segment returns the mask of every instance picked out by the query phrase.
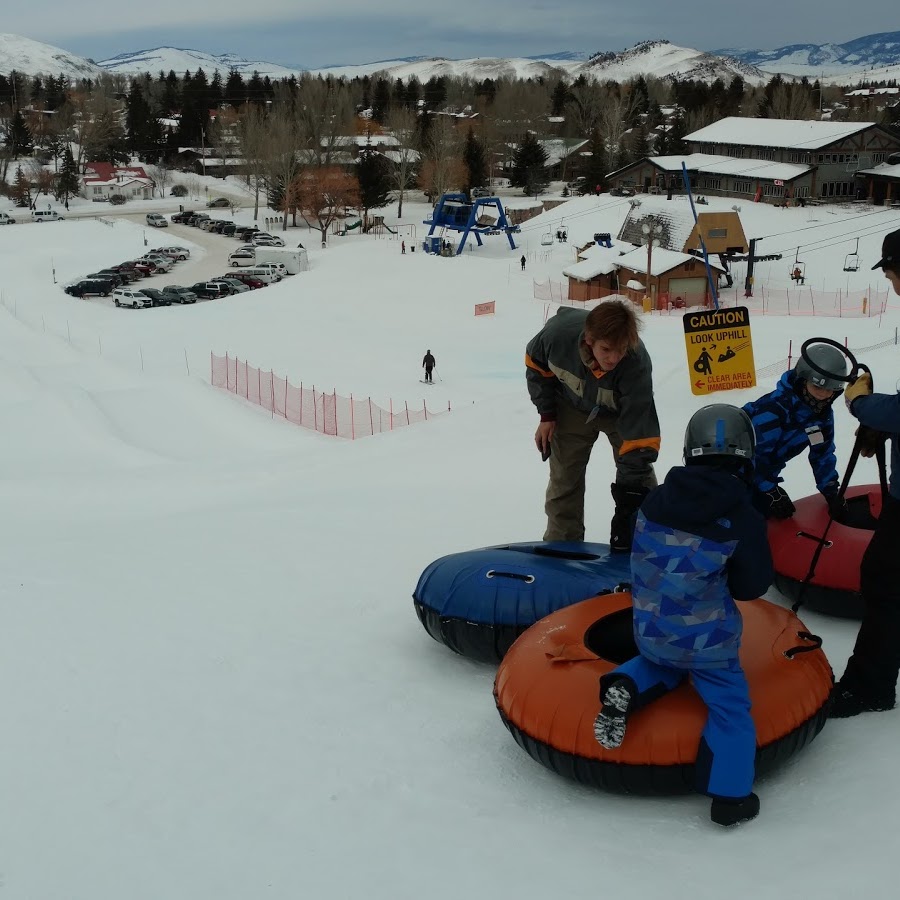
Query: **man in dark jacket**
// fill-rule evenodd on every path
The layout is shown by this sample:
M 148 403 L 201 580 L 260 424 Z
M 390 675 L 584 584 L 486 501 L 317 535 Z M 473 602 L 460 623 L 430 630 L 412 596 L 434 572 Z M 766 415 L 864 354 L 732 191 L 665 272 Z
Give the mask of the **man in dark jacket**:
M 835 456 L 833 403 L 843 390 L 847 366 L 846 356 L 837 348 L 826 344 L 811 344 L 805 353 L 818 368 L 814 369 L 802 356 L 793 369 L 783 374 L 775 390 L 743 406 L 754 426 L 756 437 L 754 476 L 754 505 L 768 518 L 784 519 L 794 514 L 795 507 L 782 485 L 781 472 L 790 460 L 807 451 L 817 487 L 828 503 L 833 516 L 839 519 L 843 513 L 843 500 L 838 501 L 839 481 Z
M 425 383 L 432 383 L 433 381 L 432 373 L 436 363 L 435 357 L 431 353 L 429 348 L 423 358 L 422 366 L 425 368 Z
M 615 505 L 610 541 L 612 551 L 629 552 L 638 507 L 649 489 L 657 484 L 653 468 L 660 446 L 660 429 L 654 402 L 651 359 L 638 336 L 638 321 L 631 303 L 607 300 L 588 312 L 562 306 L 526 347 L 526 378 L 529 394 L 541 418 L 534 439 L 540 453 L 551 461 L 545 508 L 548 520 L 544 541 L 584 541 L 584 502 L 586 471 L 594 443 L 602 432 L 612 448 L 617 474 L 611 489 Z
M 872 394 L 872 377 L 866 372 L 845 390 L 845 400 L 851 414 L 864 426 L 889 435 L 891 442 L 890 483 L 874 533 L 861 561 L 860 582 L 865 612 L 853 651 L 842 677 L 833 689 L 830 716 L 836 718 L 850 717 L 866 711 L 884 711 L 893 709 L 896 703 L 896 686 L 900 669 L 900 393 Z M 882 268 L 896 294 L 900 295 L 900 229 L 887 235 L 883 242 L 881 260 L 872 268 Z
M 755 440 L 752 423 L 742 410 L 724 403 L 706 406 L 693 415 L 686 430 L 684 452 L 685 466 L 671 469 L 663 484 L 649 494 L 639 511 L 631 558 L 635 641 L 640 654 L 601 679 L 600 696 L 603 705 L 594 725 L 596 739 L 605 749 L 616 749 L 625 739 L 627 717 L 632 711 L 678 686 L 688 676 L 709 711 L 696 762 L 697 790 L 712 797 L 711 818 L 719 825 L 733 825 L 756 816 L 760 800 L 752 792 L 756 743 L 748 686 L 738 658 L 743 621 L 735 602 L 755 599 L 770 586 L 773 572 L 764 519 L 752 506 L 750 485 Z

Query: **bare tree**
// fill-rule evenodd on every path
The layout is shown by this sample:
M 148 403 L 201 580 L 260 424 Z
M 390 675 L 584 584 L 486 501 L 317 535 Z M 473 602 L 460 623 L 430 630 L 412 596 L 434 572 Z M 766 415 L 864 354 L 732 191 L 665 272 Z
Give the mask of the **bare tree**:
M 345 150 L 348 136 L 353 134 L 354 115 L 350 93 L 344 82 L 329 78 L 304 76 L 298 84 L 296 109 L 301 161 L 302 165 L 331 166 L 339 159 L 338 154 Z
M 286 232 L 288 214 L 293 213 L 296 226 L 297 200 L 295 182 L 300 170 L 297 154 L 298 138 L 298 128 L 293 109 L 286 103 L 273 110 L 267 122 L 266 132 L 266 169 L 270 190 L 275 189 L 280 196 L 279 211 L 283 212 L 282 230 Z
M 398 203 L 397 218 L 401 219 L 405 193 L 416 184 L 415 170 L 419 155 L 415 147 L 415 135 L 416 115 L 406 107 L 394 106 L 389 113 L 388 126 L 393 136 L 397 141 L 397 156 L 393 170 L 393 183 L 398 195 Z
M 164 164 L 160 164 L 153 166 L 146 166 L 145 170 L 154 183 L 154 191 L 160 198 L 165 197 L 167 188 L 171 182 L 171 170 Z
M 423 168 L 424 179 L 420 174 L 420 183 L 429 195 L 432 203 L 436 202 L 435 198 L 450 189 L 461 189 L 465 180 L 466 172 L 462 159 L 462 141 L 453 118 L 443 115 L 434 115 L 426 141 Z
M 585 136 L 590 135 L 599 127 L 604 105 L 604 97 L 602 89 L 595 81 L 589 80 L 572 85 L 569 92 L 571 98 L 567 105 L 567 109 L 572 119 L 576 135 Z
M 608 159 L 612 161 L 616 159 L 622 147 L 622 139 L 631 126 L 635 114 L 636 98 L 634 92 L 624 93 L 615 85 L 611 85 L 605 92 L 604 102 L 600 114 L 599 127 L 606 140 Z
M 335 220 L 345 217 L 348 209 L 359 207 L 359 187 L 356 178 L 337 166 L 308 166 L 296 178 L 292 189 L 294 197 L 304 221 L 311 227 L 315 226 L 320 231 L 322 247 L 326 245 L 327 231 Z
M 258 220 L 260 192 L 265 190 L 267 149 L 266 118 L 263 109 L 255 104 L 249 104 L 244 109 L 237 125 L 237 134 L 245 179 L 247 184 L 254 192 L 254 221 Z
M 781 119 L 814 119 L 817 115 L 817 111 L 812 102 L 809 91 L 798 84 L 792 83 L 786 83 L 778 86 L 774 92 L 771 103 L 770 117 Z

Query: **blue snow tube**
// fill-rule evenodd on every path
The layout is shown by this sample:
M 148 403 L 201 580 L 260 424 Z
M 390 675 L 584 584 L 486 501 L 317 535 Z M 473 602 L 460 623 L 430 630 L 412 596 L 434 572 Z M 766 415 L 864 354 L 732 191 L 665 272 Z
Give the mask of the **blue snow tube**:
M 499 662 L 519 635 L 541 618 L 564 607 L 630 583 L 630 555 L 626 553 L 611 554 L 609 545 L 583 542 L 529 542 L 488 547 L 445 556 L 430 564 L 421 575 L 413 595 L 416 612 L 425 629 L 432 637 L 463 656 L 489 662 Z

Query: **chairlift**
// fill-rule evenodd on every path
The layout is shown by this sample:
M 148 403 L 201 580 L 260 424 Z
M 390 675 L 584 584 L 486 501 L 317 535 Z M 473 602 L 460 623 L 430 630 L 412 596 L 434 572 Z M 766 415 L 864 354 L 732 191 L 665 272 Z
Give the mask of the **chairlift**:
M 790 275 L 791 280 L 798 284 L 805 284 L 805 262 L 799 260 L 799 248 L 798 246 L 795 256 Z
M 552 233 L 548 231 L 542 235 L 541 240 L 541 245 L 547 246 L 552 245 L 554 241 Z
M 846 255 L 843 267 L 843 271 L 848 272 L 856 272 L 859 268 L 859 262 L 858 249 L 859 239 L 857 236 L 855 250 L 851 253 Z

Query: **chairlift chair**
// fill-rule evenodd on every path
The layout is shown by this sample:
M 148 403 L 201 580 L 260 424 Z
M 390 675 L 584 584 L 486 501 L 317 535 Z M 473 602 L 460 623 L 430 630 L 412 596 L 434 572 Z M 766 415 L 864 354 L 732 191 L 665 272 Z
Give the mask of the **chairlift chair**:
M 799 246 L 793 263 L 790 274 L 791 281 L 801 284 L 805 284 L 805 262 L 799 260 Z
M 848 272 L 857 272 L 859 268 L 858 246 L 859 240 L 857 237 L 855 250 L 853 252 L 846 255 L 843 267 L 843 271 Z
M 547 232 L 542 235 L 541 240 L 541 244 L 545 246 L 552 245 L 554 241 L 553 236 L 551 232 Z

